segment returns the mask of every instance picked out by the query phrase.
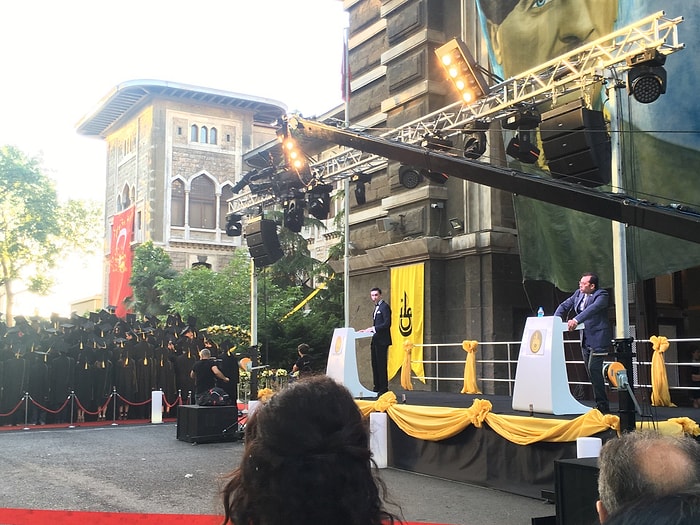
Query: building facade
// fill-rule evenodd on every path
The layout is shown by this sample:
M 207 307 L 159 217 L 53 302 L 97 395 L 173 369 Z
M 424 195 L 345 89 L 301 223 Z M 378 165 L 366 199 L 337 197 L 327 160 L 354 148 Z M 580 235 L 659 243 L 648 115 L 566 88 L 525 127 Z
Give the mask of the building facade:
M 112 224 L 115 216 L 134 206 L 132 247 L 150 240 L 169 254 L 176 269 L 186 269 L 197 263 L 205 263 L 217 271 L 226 265 L 236 247 L 241 245 L 241 237 L 226 236 L 226 216 L 234 185 L 244 170 L 242 158 L 247 151 L 274 139 L 278 121 L 287 109 L 279 102 L 235 93 L 168 82 L 150 81 L 132 81 L 120 85 L 107 95 L 92 114 L 86 116 L 78 125 L 78 133 L 103 139 L 107 146 L 106 168 L 104 278 L 106 298 L 108 290 Z

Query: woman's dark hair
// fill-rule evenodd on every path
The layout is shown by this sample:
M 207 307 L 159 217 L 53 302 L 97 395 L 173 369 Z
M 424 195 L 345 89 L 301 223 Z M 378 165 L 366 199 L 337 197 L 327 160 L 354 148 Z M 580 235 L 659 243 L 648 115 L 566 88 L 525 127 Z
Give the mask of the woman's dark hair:
M 479 7 L 489 21 L 499 26 L 503 21 L 518 4 L 519 0 L 479 0 Z
M 297 381 L 273 396 L 268 403 L 259 407 L 250 418 L 245 429 L 245 444 L 241 464 L 230 474 L 222 492 L 226 523 L 231 522 L 237 525 L 305 525 L 319 523 L 333 523 L 337 525 L 379 525 L 383 522 L 393 523 L 402 521 L 384 509 L 385 486 L 373 472 L 368 427 L 349 391 L 327 376 L 320 375 Z

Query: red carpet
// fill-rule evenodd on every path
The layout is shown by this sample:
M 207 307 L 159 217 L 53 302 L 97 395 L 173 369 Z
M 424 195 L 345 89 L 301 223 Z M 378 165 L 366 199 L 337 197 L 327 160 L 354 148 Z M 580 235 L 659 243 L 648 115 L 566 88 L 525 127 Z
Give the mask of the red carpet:
M 0 522 L 4 525 L 74 525 L 78 524 L 103 525 L 132 524 L 165 525 L 220 525 L 223 521 L 222 517 L 211 515 L 150 514 L 64 511 L 16 509 L 0 509 Z
M 44 510 L 12 509 L 0 508 L 0 522 L 4 525 L 73 525 L 80 524 L 101 525 L 134 524 L 163 525 L 220 525 L 223 521 L 222 517 L 213 515 L 155 514 L 66 511 Z M 406 525 L 440 525 L 438 524 L 406 522 Z

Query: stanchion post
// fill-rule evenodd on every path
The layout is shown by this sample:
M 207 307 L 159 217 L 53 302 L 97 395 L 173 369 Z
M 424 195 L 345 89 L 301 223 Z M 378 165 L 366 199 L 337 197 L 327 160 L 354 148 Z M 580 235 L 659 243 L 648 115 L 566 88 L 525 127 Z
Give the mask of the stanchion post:
M 30 396 L 28 392 L 25 392 L 24 397 L 25 405 L 25 409 L 24 426 L 23 430 L 29 430 L 28 423 L 28 414 L 29 402 Z
M 70 412 L 69 428 L 75 428 L 73 417 L 74 417 L 74 402 L 75 396 L 74 391 L 71 391 L 69 396 L 70 400 L 71 404 L 70 402 L 71 407 Z
M 630 390 L 633 394 L 634 389 L 633 380 L 633 357 L 634 353 L 632 348 L 633 338 L 620 338 L 613 340 L 613 346 L 616 360 L 622 364 L 627 372 Z M 633 432 L 636 428 L 635 405 L 630 393 L 626 390 L 618 390 L 619 404 L 620 430 L 623 432 Z
M 117 426 L 116 419 L 116 414 L 118 398 L 117 395 L 116 387 L 113 386 L 112 395 L 111 393 L 112 398 L 113 410 L 113 419 L 112 426 Z

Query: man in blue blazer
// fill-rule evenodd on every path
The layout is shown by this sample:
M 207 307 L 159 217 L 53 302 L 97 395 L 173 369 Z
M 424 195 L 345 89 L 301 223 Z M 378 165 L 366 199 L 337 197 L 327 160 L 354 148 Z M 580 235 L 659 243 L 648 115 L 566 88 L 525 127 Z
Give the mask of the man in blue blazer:
M 596 408 L 603 413 L 609 413 L 609 407 L 602 370 L 604 360 L 608 353 L 611 345 L 612 334 L 607 312 L 609 301 L 607 290 L 598 288 L 598 276 L 593 273 L 584 273 L 580 280 L 578 290 L 558 306 L 554 315 L 559 317 L 567 323 L 569 330 L 575 330 L 580 323 L 584 323 L 585 327 L 581 332 L 581 340 L 582 356 L 592 384 Z
M 382 395 L 388 391 L 388 348 L 392 343 L 390 328 L 391 326 L 391 310 L 388 304 L 382 298 L 382 291 L 378 288 L 372 288 L 370 292 L 370 297 L 375 306 L 373 314 L 373 325 L 369 330 L 374 333 L 371 342 L 371 361 L 373 374 L 374 390 L 378 395 Z

